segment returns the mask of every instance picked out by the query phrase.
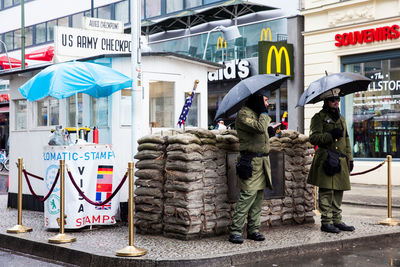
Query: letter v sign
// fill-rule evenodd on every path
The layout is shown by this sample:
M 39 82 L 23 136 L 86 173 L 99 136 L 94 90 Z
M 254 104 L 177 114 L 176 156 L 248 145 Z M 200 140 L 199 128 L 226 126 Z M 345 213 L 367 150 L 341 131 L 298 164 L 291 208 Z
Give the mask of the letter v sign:
M 85 167 L 78 167 L 78 170 L 81 176 L 83 174 L 84 170 Z

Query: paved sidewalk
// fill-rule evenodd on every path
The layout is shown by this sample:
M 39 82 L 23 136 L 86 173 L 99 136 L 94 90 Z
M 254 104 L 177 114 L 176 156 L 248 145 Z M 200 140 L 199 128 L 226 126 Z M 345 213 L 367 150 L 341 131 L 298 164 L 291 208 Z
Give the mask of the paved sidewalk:
M 344 193 L 343 203 L 345 204 L 362 205 L 378 207 L 387 207 L 388 203 L 388 189 L 386 185 L 381 185 L 359 184 L 352 184 L 352 189 Z M 392 208 L 400 208 L 400 186 L 392 186 L 391 190 L 392 194 Z
M 400 241 L 400 226 L 394 227 L 378 225 L 377 221 L 385 219 L 385 209 L 376 207 L 347 205 L 343 208 L 344 212 L 343 218 L 345 222 L 356 226 L 356 232 L 333 234 L 324 233 L 319 230 L 319 218 L 315 217 L 316 223 L 312 224 L 272 228 L 262 232 L 268 238 L 263 242 L 258 242 L 247 240 L 241 245 L 237 245 L 227 242 L 227 235 L 191 241 L 184 241 L 157 236 L 135 235 L 135 245 L 148 250 L 147 255 L 136 258 L 126 258 L 114 256 L 116 251 L 128 245 L 128 225 L 121 224 L 105 227 L 95 227 L 91 230 L 87 229 L 67 232 L 72 236 L 77 238 L 76 242 L 67 244 L 57 245 L 48 243 L 48 238 L 58 234 L 45 229 L 43 221 L 43 212 L 23 211 L 23 224 L 33 228 L 32 233 L 18 234 L 6 234 L 6 229 L 15 225 L 17 221 L 17 211 L 13 209 L 6 209 L 7 195 L 0 195 L 0 247 L 8 248 L 14 250 L 81 266 L 209 266 L 250 266 L 255 262 L 263 262 L 278 256 L 282 257 L 340 249 L 379 242 L 384 243 Z M 366 199 L 374 199 L 373 204 L 381 203 L 384 199 L 381 195 L 385 189 L 362 185 L 355 185 L 351 191 L 345 193 L 346 202 L 368 203 Z

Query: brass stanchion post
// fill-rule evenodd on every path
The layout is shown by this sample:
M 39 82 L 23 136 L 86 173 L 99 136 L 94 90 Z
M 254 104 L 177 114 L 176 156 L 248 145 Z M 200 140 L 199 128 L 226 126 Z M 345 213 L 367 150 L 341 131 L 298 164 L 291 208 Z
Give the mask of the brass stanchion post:
M 18 158 L 18 218 L 17 225 L 16 225 L 11 228 L 7 229 L 7 233 L 21 233 L 28 232 L 32 231 L 32 228 L 25 226 L 22 225 L 22 174 L 23 164 L 23 160 L 22 158 Z
M 65 208 L 65 160 L 60 160 L 60 165 L 59 169 L 60 177 L 60 233 L 55 236 L 49 238 L 47 242 L 60 244 L 61 243 L 68 243 L 76 241 L 76 238 L 74 237 L 69 236 L 64 233 L 65 216 L 64 212 Z
M 316 216 L 321 216 L 321 214 L 317 206 L 318 206 L 317 203 L 317 186 L 314 186 L 314 208 L 313 212 L 314 212 Z
M 116 254 L 118 256 L 141 256 L 146 254 L 147 250 L 134 246 L 134 199 L 133 195 L 134 191 L 134 185 L 133 181 L 134 171 L 134 166 L 133 162 L 128 162 L 129 188 L 128 211 L 129 238 L 129 246 L 117 251 Z
M 379 224 L 385 225 L 394 226 L 398 225 L 400 223 L 398 221 L 392 218 L 391 202 L 392 202 L 391 182 L 391 165 L 392 157 L 391 155 L 387 155 L 387 166 L 388 164 L 387 173 L 388 181 L 387 181 L 388 209 L 388 216 L 385 220 L 381 221 L 379 221 Z

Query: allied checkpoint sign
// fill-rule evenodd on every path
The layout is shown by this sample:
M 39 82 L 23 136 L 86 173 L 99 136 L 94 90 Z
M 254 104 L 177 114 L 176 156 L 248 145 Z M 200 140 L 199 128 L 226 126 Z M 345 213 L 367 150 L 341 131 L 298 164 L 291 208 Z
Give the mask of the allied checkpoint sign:
M 76 229 L 91 225 L 109 225 L 117 223 L 115 217 L 118 211 L 119 205 L 119 193 L 114 196 L 114 198 L 103 206 L 96 206 L 89 203 L 81 196 L 73 185 L 67 173 L 67 167 L 70 170 L 75 182 L 90 200 L 98 202 L 102 202 L 108 198 L 119 184 L 122 179 L 122 177 L 115 167 L 115 154 L 110 145 L 96 145 L 52 146 L 46 146 L 42 156 L 46 168 L 46 172 L 44 180 L 47 192 L 49 191 L 54 181 L 59 168 L 59 160 L 64 159 L 66 164 L 65 183 L 65 229 Z M 44 204 L 44 214 L 45 226 L 48 228 L 59 228 L 60 208 L 60 177 L 53 191 Z

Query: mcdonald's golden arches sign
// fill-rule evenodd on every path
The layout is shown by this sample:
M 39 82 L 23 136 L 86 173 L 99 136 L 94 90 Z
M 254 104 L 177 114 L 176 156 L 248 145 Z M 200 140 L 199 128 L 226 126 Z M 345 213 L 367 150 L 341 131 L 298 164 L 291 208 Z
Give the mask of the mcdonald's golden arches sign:
M 293 45 L 281 42 L 258 41 L 259 63 L 259 74 L 275 74 L 275 73 L 288 75 L 293 77 Z

